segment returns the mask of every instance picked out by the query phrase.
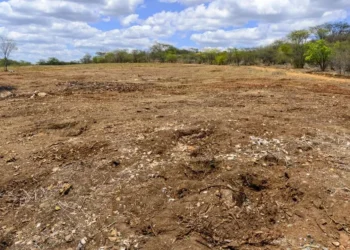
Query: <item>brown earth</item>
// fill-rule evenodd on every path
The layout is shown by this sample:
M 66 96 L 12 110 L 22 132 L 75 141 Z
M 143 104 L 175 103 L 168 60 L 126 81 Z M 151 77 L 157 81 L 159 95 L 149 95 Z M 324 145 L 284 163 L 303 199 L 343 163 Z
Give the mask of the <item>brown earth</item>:
M 185 65 L 85 65 L 61 67 L 19 67 L 12 73 L 0 73 L 0 249 L 150 249 L 232 249 L 350 249 L 350 80 L 325 77 L 278 69 L 246 67 Z

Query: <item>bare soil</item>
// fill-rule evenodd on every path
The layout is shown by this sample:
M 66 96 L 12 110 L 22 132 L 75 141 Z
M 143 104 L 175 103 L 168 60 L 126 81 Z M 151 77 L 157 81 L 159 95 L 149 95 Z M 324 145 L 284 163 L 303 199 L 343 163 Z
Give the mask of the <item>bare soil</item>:
M 350 80 L 333 78 L 280 69 L 246 67 L 184 65 L 85 65 L 58 67 L 19 67 L 12 73 L 0 73 L 0 249 L 119 249 L 160 249 L 350 249 Z

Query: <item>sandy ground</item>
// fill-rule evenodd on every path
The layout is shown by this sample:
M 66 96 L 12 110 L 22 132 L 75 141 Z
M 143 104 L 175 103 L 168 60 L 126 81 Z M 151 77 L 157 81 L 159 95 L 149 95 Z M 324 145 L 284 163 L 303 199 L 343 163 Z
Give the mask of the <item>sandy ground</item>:
M 254 67 L 183 65 L 111 65 L 105 64 L 56 67 L 19 67 L 12 73 L 0 72 L 0 249 L 104 249 L 150 249 L 350 249 L 350 80 L 309 75 L 295 71 Z

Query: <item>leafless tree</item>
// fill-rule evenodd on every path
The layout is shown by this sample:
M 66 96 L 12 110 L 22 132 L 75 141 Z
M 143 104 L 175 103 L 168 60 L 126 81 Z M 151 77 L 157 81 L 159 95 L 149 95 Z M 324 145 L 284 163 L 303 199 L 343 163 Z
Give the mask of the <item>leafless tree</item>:
M 7 71 L 9 70 L 7 68 L 8 64 L 8 59 L 10 56 L 13 50 L 17 49 L 15 41 L 11 39 L 4 37 L 0 36 L 0 51 L 3 56 L 4 60 L 4 70 Z

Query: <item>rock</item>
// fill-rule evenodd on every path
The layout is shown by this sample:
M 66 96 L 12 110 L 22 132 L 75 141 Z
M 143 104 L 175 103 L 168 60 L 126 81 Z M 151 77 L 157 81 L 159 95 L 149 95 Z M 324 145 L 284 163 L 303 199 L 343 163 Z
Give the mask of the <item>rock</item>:
M 282 164 L 283 162 L 282 160 L 277 157 L 277 156 L 270 153 L 267 154 L 261 158 L 262 161 L 266 163 L 273 164 Z
M 12 93 L 9 91 L 5 91 L 0 93 L 0 98 L 6 98 L 12 96 Z
M 40 92 L 36 94 L 38 95 L 37 96 L 42 98 L 47 96 L 48 94 L 44 92 Z
M 50 203 L 48 202 L 44 202 L 40 204 L 39 207 L 41 209 L 45 210 L 49 208 L 50 207 Z
M 338 242 L 332 242 L 333 245 L 337 247 L 341 246 L 340 245 L 340 243 Z
M 84 238 L 80 240 L 80 242 L 83 246 L 84 245 L 87 243 L 87 239 L 85 236 Z
M 76 249 L 77 250 L 84 250 L 85 248 L 85 246 L 87 242 L 87 238 L 85 237 L 82 239 L 81 239 Z
M 116 237 L 117 236 L 117 232 L 114 228 L 110 233 L 111 238 L 112 237 Z
M 224 249 L 239 249 L 241 245 L 236 241 L 233 241 L 229 243 L 224 246 Z
M 70 233 L 70 235 L 68 235 L 65 237 L 65 241 L 68 242 L 68 243 L 73 241 L 73 237 Z
M 230 190 L 228 190 L 224 189 L 226 190 L 221 190 L 220 195 L 220 196 L 223 201 L 229 208 L 234 207 L 234 206 L 236 202 L 234 201 L 233 192 Z
M 302 219 L 306 218 L 305 217 L 304 213 L 299 210 L 295 210 L 294 214 L 301 218 Z
M 118 237 L 108 237 L 109 241 L 113 242 L 117 242 L 118 241 Z
M 39 243 L 41 239 L 41 237 L 37 235 L 33 237 L 33 242 Z
M 60 169 L 58 167 L 54 167 L 56 168 L 53 168 L 52 172 L 55 173 Z

